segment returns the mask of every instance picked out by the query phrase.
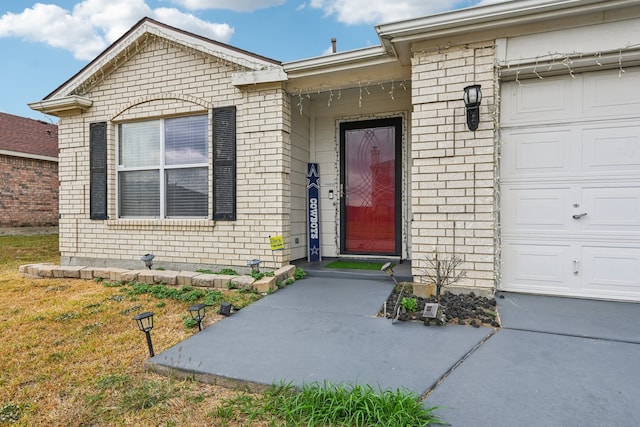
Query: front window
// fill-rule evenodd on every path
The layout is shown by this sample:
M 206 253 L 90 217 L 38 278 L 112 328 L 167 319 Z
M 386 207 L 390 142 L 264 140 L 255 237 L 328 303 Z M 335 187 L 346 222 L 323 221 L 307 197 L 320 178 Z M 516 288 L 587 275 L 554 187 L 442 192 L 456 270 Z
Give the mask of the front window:
M 207 218 L 208 214 L 208 117 L 203 115 L 121 124 L 119 128 L 118 194 L 119 206 L 119 218 Z

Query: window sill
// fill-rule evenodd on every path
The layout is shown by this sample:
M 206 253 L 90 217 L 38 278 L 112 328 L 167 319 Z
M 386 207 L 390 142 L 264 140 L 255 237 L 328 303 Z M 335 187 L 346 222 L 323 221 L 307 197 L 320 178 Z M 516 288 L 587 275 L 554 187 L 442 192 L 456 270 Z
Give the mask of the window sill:
M 107 228 L 115 230 L 133 230 L 176 231 L 213 230 L 215 225 L 215 221 L 208 219 L 111 219 L 107 221 Z

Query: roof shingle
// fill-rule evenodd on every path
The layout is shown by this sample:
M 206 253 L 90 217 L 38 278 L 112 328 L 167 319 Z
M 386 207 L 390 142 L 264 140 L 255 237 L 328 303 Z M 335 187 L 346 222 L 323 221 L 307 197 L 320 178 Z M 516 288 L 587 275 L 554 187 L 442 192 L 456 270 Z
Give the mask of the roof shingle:
M 41 121 L 0 112 L 0 150 L 12 151 L 23 153 L 58 158 L 58 129 L 57 125 L 48 123 Z

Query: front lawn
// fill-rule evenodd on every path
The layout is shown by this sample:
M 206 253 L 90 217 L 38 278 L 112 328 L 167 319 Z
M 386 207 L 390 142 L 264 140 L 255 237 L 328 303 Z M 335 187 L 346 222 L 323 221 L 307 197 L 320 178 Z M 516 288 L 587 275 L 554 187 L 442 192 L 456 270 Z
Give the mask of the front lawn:
M 58 262 L 57 236 L 0 236 L 0 425 L 33 426 L 187 426 L 200 425 L 223 426 L 377 426 L 402 425 L 407 427 L 428 425 L 433 419 L 430 411 L 421 407 L 418 397 L 403 391 L 377 391 L 370 387 L 323 384 L 308 385 L 300 392 L 285 384 L 276 385 L 261 394 L 233 391 L 217 386 L 164 377 L 145 371 L 144 365 L 148 352 L 144 334 L 138 330 L 133 317 L 143 311 L 154 311 L 155 326 L 151 333 L 156 354 L 182 341 L 198 331 L 194 324 L 187 321 L 187 308 L 195 302 L 210 304 L 204 323 L 205 328 L 222 317 L 214 313 L 221 300 L 233 301 L 234 306 L 243 306 L 261 298 L 258 294 L 241 290 L 207 291 L 135 284 L 127 284 L 71 279 L 32 279 L 18 275 L 18 265 L 31 263 Z

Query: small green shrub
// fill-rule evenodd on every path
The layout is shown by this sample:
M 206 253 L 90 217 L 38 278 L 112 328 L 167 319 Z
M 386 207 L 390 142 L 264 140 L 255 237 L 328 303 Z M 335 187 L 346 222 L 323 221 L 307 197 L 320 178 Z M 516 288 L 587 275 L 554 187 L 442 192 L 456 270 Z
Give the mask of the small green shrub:
M 417 299 L 413 297 L 412 298 L 404 297 L 401 302 L 401 307 L 405 309 L 406 311 L 411 312 L 415 312 L 417 309 Z
M 194 328 L 198 326 L 198 322 L 190 316 L 188 315 L 183 315 L 182 318 L 184 326 L 190 329 Z
M 204 300 L 204 304 L 208 306 L 214 306 L 218 304 L 222 301 L 224 297 L 222 293 L 220 291 L 216 290 L 208 290 L 205 294 Z
M 294 278 L 297 280 L 303 279 L 305 278 L 307 274 L 306 273 L 302 268 L 298 267 L 296 267 L 294 274 Z

